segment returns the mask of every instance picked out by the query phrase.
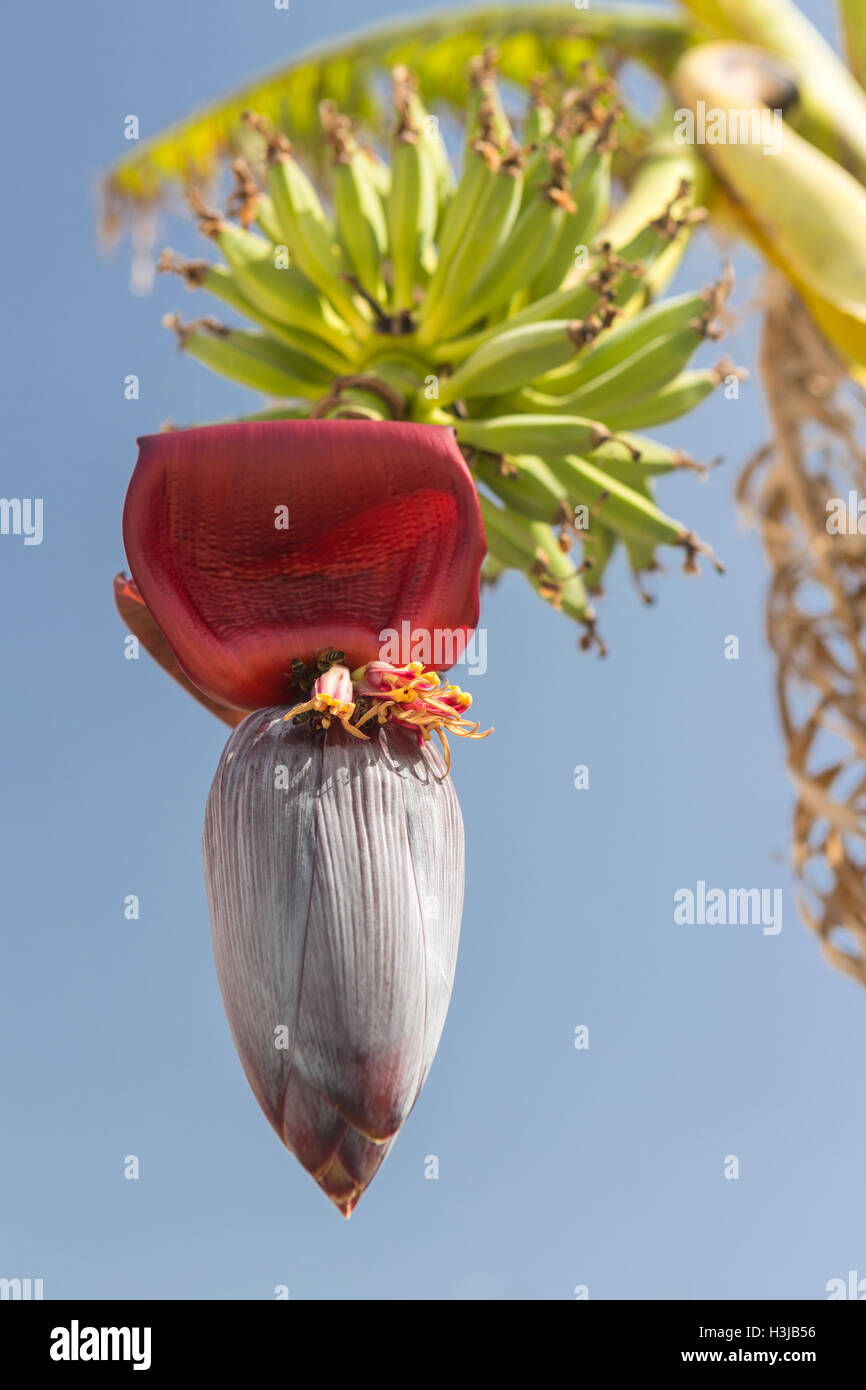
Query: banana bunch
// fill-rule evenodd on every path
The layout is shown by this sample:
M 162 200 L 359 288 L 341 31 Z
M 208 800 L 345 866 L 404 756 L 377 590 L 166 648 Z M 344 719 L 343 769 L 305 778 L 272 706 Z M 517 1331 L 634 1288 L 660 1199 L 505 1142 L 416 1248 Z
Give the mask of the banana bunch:
M 176 314 L 166 318 L 183 348 L 206 366 L 271 398 L 257 418 L 390 418 L 452 427 L 477 481 L 488 540 L 487 579 L 518 569 L 546 601 L 586 626 L 584 645 L 599 644 L 592 601 L 620 542 L 635 576 L 656 568 L 658 547 L 681 547 L 687 573 L 712 552 L 684 525 L 658 508 L 653 491 L 657 475 L 698 467 L 682 453 L 636 432 L 677 419 L 738 371 L 728 363 L 691 368 L 694 351 L 721 335 L 728 278 L 699 292 L 658 299 L 701 215 L 692 153 L 672 141 L 669 115 L 649 144 L 626 201 L 611 215 L 612 166 L 620 109 L 612 82 L 584 68 L 576 88 L 539 78 L 518 137 L 495 82 L 495 54 L 474 61 L 466 141 L 459 177 L 455 175 L 436 119 L 427 112 L 410 71 L 395 69 L 390 159 L 383 158 L 331 102 L 319 112 L 332 166 L 331 195 L 326 205 L 286 138 L 253 113 L 245 114 L 251 137 L 261 141 L 263 188 L 240 160 L 225 217 L 191 190 L 189 205 L 222 261 L 186 260 L 166 250 L 159 266 L 218 299 L 253 327 L 233 327 L 208 314 L 185 325 Z

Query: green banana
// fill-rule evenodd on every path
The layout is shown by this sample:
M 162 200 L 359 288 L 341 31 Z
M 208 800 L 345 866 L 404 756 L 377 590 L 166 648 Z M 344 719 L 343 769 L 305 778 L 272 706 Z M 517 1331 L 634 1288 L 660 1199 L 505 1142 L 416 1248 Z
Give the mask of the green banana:
M 692 471 L 702 477 L 706 477 L 707 467 L 695 461 L 688 453 L 645 436 L 632 433 L 618 433 L 616 437 L 602 444 L 593 454 L 593 462 L 598 466 L 613 473 L 617 476 L 648 477 L 667 474 L 673 471 L 682 470 Z
M 648 223 L 669 221 L 673 206 L 679 206 L 678 225 L 665 246 L 648 271 L 641 302 L 657 297 L 669 283 L 681 260 L 689 241 L 691 228 L 705 216 L 700 206 L 709 194 L 712 180 L 695 146 L 679 143 L 675 137 L 675 112 L 671 106 L 664 105 L 658 116 L 650 145 L 638 168 L 625 200 L 612 215 L 605 228 L 605 235 L 614 246 L 621 246 L 637 236 Z
M 469 66 L 471 83 L 467 125 L 470 130 L 477 126 L 483 128 L 494 142 L 501 147 L 513 144 L 515 139 L 511 124 L 506 111 L 496 79 L 498 52 L 491 47 L 472 59 Z
M 224 266 L 210 264 L 204 261 L 187 261 L 167 249 L 162 254 L 157 265 L 158 272 L 171 272 L 179 274 L 190 288 L 200 288 L 220 299 L 244 317 L 264 328 L 269 335 L 317 364 L 334 375 L 343 375 L 351 371 L 356 363 L 354 341 L 348 337 L 343 351 L 333 347 L 322 338 L 298 328 L 291 328 L 268 317 L 244 296 L 232 271 Z
M 246 231 L 256 221 L 260 229 L 272 243 L 277 243 L 280 239 L 272 202 L 260 188 L 247 161 L 240 157 L 232 161 L 231 168 L 235 178 L 235 185 L 227 202 L 227 216 L 237 220 Z M 198 195 L 192 194 L 191 199 Z
M 480 492 L 479 503 L 486 534 L 488 548 L 505 566 L 527 572 L 536 566 L 542 569 L 546 568 L 546 557 L 539 555 L 539 548 L 527 528 L 525 523 L 510 514 L 507 508 L 498 505 Z
M 395 83 L 402 82 L 407 93 L 407 110 L 410 121 L 419 134 L 419 143 L 433 170 L 434 182 L 434 197 L 437 209 L 435 234 L 440 233 L 445 214 L 452 201 L 455 191 L 455 178 L 448 152 L 440 131 L 438 118 L 431 116 L 418 94 L 416 78 L 406 67 L 395 69 Z
M 272 201 L 268 196 L 261 194 L 258 201 L 256 211 L 256 220 L 260 229 L 273 245 L 281 243 L 280 229 Z
M 456 192 L 448 202 L 437 230 L 438 265 L 425 294 L 425 305 L 429 313 L 445 288 L 454 257 L 465 247 L 471 228 L 476 226 L 479 211 L 494 186 L 501 167 L 503 150 L 511 139 L 509 123 L 504 115 L 494 81 L 492 64 L 482 58 L 472 66 L 473 79 L 467 124 L 467 135 L 462 172 Z
M 497 506 L 481 494 L 479 500 L 489 547 L 499 562 L 507 567 L 521 570 L 538 593 L 559 610 L 583 623 L 592 624 L 595 616 L 579 571 L 571 563 L 552 527 L 542 522 L 523 522 L 511 516 L 505 508 Z
M 455 193 L 443 215 L 437 234 L 438 264 L 438 287 L 444 282 L 445 271 L 465 237 L 468 226 L 492 179 L 499 167 L 500 152 L 493 142 L 479 135 L 466 149 L 462 173 Z M 427 295 L 432 294 L 433 282 L 427 288 Z
M 262 334 L 230 329 L 215 319 L 206 318 L 184 325 L 176 313 L 165 316 L 163 325 L 176 331 L 181 348 L 218 373 L 271 396 L 289 399 L 299 398 L 315 400 L 322 396 L 330 381 L 329 375 L 307 359 Z
M 527 529 L 537 548 L 540 564 L 526 575 L 536 591 L 562 613 L 586 625 L 588 630 L 582 644 L 587 647 L 594 639 L 603 653 L 604 648 L 595 635 L 595 613 L 589 600 L 581 572 L 570 560 L 568 547 L 563 547 L 561 539 L 546 522 L 527 522 Z
M 444 315 L 449 309 L 448 322 L 452 332 L 459 333 L 508 302 L 532 277 L 533 269 L 544 260 L 574 205 L 565 186 L 565 170 L 558 157 L 551 156 L 551 178 L 543 190 L 533 198 L 519 215 L 519 193 L 511 208 L 516 219 L 498 228 L 495 242 L 491 225 L 482 225 L 480 243 L 468 248 L 470 258 L 476 249 L 479 257 L 473 263 L 473 274 L 468 283 L 464 282 L 440 305 L 438 315 L 425 316 L 424 334 L 428 341 L 439 334 L 444 326 Z M 479 263 L 484 269 L 478 274 Z
M 480 580 L 482 587 L 495 585 L 502 576 L 510 567 L 503 562 L 488 549 L 482 564 Z
M 239 291 L 254 308 L 275 322 L 318 336 L 351 360 L 356 354 L 354 339 L 346 323 L 294 265 L 277 263 L 283 259 L 271 244 L 256 234 L 223 219 L 203 205 L 195 192 L 191 192 L 190 200 L 198 216 L 200 230 L 217 244 L 231 269 Z
M 629 305 L 638 306 L 645 296 L 654 268 L 695 219 L 688 185 L 680 183 L 673 197 L 657 217 L 642 228 L 615 252 L 611 243 L 606 239 L 588 266 L 573 270 L 560 289 L 546 295 L 509 316 L 508 327 L 515 328 L 552 318 L 587 319 L 602 306 L 620 309 Z M 434 358 L 440 362 L 459 363 L 501 331 L 498 325 L 433 346 Z
M 556 113 L 551 99 L 546 92 L 542 81 L 537 80 L 532 83 L 531 94 L 523 129 L 524 145 L 531 151 L 542 145 L 553 134 L 556 123 Z M 527 165 L 527 179 L 529 174 Z
M 651 305 L 636 317 L 614 324 L 599 336 L 573 365 L 545 378 L 536 378 L 537 389 L 545 394 L 566 396 L 576 405 L 583 393 L 615 404 L 635 395 L 649 393 L 676 376 L 705 337 L 720 337 L 719 314 L 729 287 L 727 280 L 695 294 L 686 294 Z M 661 344 L 669 347 L 670 374 L 664 378 L 668 358 Z M 661 349 L 656 355 L 648 354 L 658 345 Z M 644 380 L 650 381 L 646 392 L 643 388 Z
M 564 408 L 571 411 L 606 417 L 608 411 L 619 402 L 626 405 L 645 400 L 673 380 L 690 360 L 705 334 L 699 327 L 688 327 L 656 339 L 630 358 L 611 369 L 601 377 L 579 388 L 563 399 Z
M 588 594 L 601 595 L 603 591 L 603 577 L 615 552 L 617 537 L 615 533 L 601 522 L 598 516 L 590 513 L 587 526 L 577 526 L 576 533 L 581 542 L 583 551 L 584 581 Z
M 348 259 L 336 239 L 333 226 L 326 214 L 312 182 L 294 158 L 289 142 L 253 113 L 246 112 L 247 122 L 265 138 L 267 146 L 269 191 L 282 240 L 288 248 L 292 261 L 327 298 L 360 338 L 370 333 L 370 321 L 354 300 L 346 279 L 352 274 Z
M 392 181 L 388 204 L 388 228 L 392 274 L 391 306 L 395 312 L 410 313 L 415 309 L 415 287 L 428 279 L 429 272 L 436 267 L 434 242 L 438 217 L 438 198 L 436 172 L 431 156 L 413 116 L 408 76 L 400 77 L 406 71 L 399 68 L 395 80 L 395 103 L 399 117 L 392 150 Z
M 503 394 L 518 387 L 533 373 L 542 373 L 572 360 L 584 344 L 582 323 L 556 320 L 507 329 L 491 339 L 474 353 L 449 377 L 440 382 L 440 405 L 472 397 Z
M 466 227 L 462 242 L 448 261 L 440 260 L 419 314 L 419 343 L 428 344 L 436 341 L 446 325 L 452 323 L 461 306 L 465 304 L 492 258 L 506 244 L 519 214 L 523 182 L 522 157 L 516 147 L 501 160 Z
M 645 603 L 650 604 L 654 602 L 653 596 L 642 586 L 642 575 L 658 572 L 662 567 L 657 558 L 657 547 L 655 541 L 640 539 L 633 535 L 626 535 L 621 538 L 627 557 L 632 577 L 638 593 Z M 655 499 L 649 477 L 633 478 L 630 483 L 632 489 L 645 497 L 651 505 L 655 505 Z
M 337 237 L 347 254 L 361 289 L 380 303 L 384 298 L 383 265 L 388 248 L 388 235 L 384 207 L 373 176 L 370 160 L 359 148 L 353 136 L 349 117 L 341 116 L 333 102 L 325 101 L 320 105 L 320 118 L 333 152 L 334 204 Z
M 477 478 L 506 505 L 527 519 L 543 521 L 553 524 L 561 524 L 570 520 L 570 511 L 561 486 L 544 461 L 536 456 L 511 456 L 506 459 L 479 452 L 472 461 L 472 470 Z
M 459 443 L 489 452 L 504 454 L 536 454 L 546 458 L 574 450 L 582 454 L 591 453 L 613 438 L 610 431 L 600 422 L 574 416 L 516 414 L 492 419 L 458 419 L 454 422 Z
M 574 170 L 570 182 L 570 192 L 575 204 L 575 212 L 568 215 L 544 266 L 532 282 L 530 294 L 532 299 L 537 299 L 560 288 L 566 275 L 574 269 L 579 248 L 588 249 L 594 241 L 604 219 L 610 198 L 612 151 L 606 134 L 594 135 L 592 148 L 585 152 L 575 152 Z
M 678 522 L 663 513 L 644 492 L 629 487 L 577 454 L 546 459 L 552 470 L 574 500 L 591 508 L 603 506 L 603 523 L 618 535 L 649 543 L 683 547 L 686 551 L 686 568 L 690 573 L 696 569 L 696 555 L 705 554 L 720 572 L 722 568 L 707 546 Z
M 730 375 L 744 381 L 748 373 L 725 360 L 712 368 L 684 371 L 646 400 L 624 404 L 621 409 L 611 408 L 605 412 L 606 424 L 617 430 L 643 428 L 668 422 L 689 412 L 716 390 Z

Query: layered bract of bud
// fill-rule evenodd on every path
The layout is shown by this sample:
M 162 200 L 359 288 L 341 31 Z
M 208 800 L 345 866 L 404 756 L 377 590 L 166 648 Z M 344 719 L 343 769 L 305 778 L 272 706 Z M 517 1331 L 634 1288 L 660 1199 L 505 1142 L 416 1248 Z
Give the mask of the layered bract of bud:
M 421 1091 L 443 1028 L 454 976 L 463 897 L 464 847 L 462 820 L 453 784 L 437 751 L 390 726 L 368 742 L 351 739 L 337 724 L 324 731 L 286 723 L 281 706 L 252 713 L 230 737 L 217 769 L 206 808 L 203 848 L 216 965 L 228 1021 L 250 1085 L 275 1131 L 346 1217 L 376 1173 Z

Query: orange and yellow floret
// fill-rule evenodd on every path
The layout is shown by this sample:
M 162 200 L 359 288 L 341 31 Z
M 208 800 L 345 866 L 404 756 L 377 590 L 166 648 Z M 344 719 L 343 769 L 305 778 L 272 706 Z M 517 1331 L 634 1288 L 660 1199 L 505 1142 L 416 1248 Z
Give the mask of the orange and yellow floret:
M 369 738 L 362 726 L 374 722 L 380 726 L 391 723 L 413 730 L 420 744 L 429 741 L 435 731 L 442 744 L 446 762 L 450 769 L 450 752 L 445 732 L 478 740 L 488 736 L 492 729 L 479 733 L 479 725 L 464 717 L 473 697 L 417 661 L 400 666 L 375 660 L 350 673 L 347 667 L 336 663 L 316 679 L 309 700 L 290 709 L 284 717 L 286 721 L 307 714 L 314 715 L 325 729 L 335 719 L 348 734 L 361 739 Z

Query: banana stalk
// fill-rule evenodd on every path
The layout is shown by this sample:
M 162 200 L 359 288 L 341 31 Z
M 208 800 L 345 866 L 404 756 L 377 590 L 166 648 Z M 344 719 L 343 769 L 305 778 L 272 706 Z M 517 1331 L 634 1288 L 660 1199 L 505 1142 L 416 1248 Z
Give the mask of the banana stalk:
M 774 132 L 773 153 L 765 153 L 767 146 L 751 140 L 707 145 L 704 151 L 729 192 L 738 215 L 760 247 L 801 292 L 820 325 L 854 369 L 866 368 L 866 189 L 854 175 L 776 116 L 767 103 L 780 101 L 778 76 L 769 85 L 765 59 L 735 45 L 706 44 L 684 58 L 674 74 L 674 82 L 684 106 L 697 113 L 699 102 L 728 114 L 742 108 Z
M 862 88 L 866 86 L 866 28 L 861 0 L 837 0 L 843 34 L 844 43 L 850 69 Z
M 684 6 L 716 36 L 752 45 L 784 60 L 790 67 L 795 88 L 783 105 L 792 105 L 792 116 L 804 136 L 834 161 L 839 161 L 861 181 L 866 183 L 866 95 L 855 77 L 792 0 L 705 0 L 683 0 Z M 862 7 L 855 4 L 862 29 Z

